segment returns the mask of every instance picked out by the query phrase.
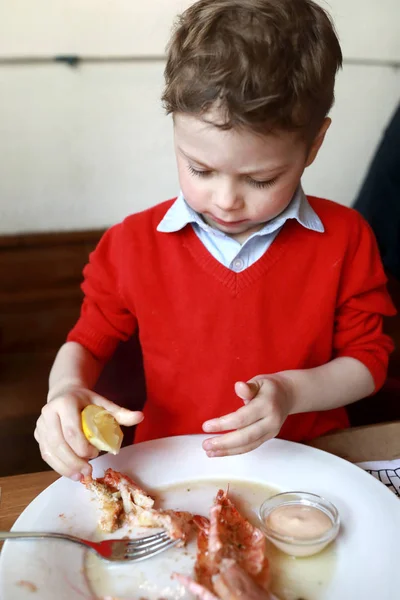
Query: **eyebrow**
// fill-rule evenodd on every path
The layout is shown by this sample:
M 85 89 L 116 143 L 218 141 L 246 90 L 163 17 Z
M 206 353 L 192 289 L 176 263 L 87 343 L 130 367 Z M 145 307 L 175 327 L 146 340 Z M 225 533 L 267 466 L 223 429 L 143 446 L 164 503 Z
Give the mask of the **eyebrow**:
M 286 164 L 270 168 L 265 167 L 263 168 L 258 168 L 253 170 L 240 173 L 242 175 L 250 176 L 262 173 L 272 173 L 285 170 L 283 169 L 287 166 Z M 178 150 L 188 159 L 194 162 L 200 166 L 213 172 L 214 168 L 201 161 L 194 157 L 186 153 L 182 148 L 178 147 Z

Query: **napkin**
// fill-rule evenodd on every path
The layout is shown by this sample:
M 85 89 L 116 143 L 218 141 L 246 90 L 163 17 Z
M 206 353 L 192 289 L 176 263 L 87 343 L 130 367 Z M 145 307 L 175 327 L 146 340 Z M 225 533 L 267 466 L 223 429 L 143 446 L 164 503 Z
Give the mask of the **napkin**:
M 385 486 L 399 497 L 400 497 L 400 458 L 395 460 L 387 461 L 373 461 L 357 463 L 357 465 L 365 470 L 385 485 Z

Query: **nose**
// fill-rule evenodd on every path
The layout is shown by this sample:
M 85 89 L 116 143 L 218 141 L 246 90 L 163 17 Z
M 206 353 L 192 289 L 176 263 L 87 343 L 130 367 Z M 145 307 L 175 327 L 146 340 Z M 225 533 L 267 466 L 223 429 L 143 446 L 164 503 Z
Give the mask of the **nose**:
M 227 212 L 231 211 L 236 210 L 242 207 L 243 203 L 243 199 L 241 194 L 237 188 L 234 184 L 227 183 L 220 186 L 218 190 L 214 193 L 214 203 L 217 208 L 222 212 Z

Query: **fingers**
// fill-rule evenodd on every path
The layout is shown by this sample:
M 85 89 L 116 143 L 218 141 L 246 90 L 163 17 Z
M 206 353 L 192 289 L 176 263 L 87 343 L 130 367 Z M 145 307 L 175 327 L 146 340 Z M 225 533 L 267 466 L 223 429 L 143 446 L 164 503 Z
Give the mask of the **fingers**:
M 218 457 L 244 453 L 254 449 L 269 439 L 277 436 L 283 423 L 277 414 L 270 414 L 242 428 L 239 428 L 226 434 L 206 439 L 203 443 L 203 448 L 209 457 Z
M 204 432 L 219 432 L 246 427 L 257 420 L 268 414 L 269 408 L 267 404 L 268 400 L 273 401 L 276 394 L 276 387 L 274 382 L 263 379 L 258 380 L 253 380 L 246 383 L 238 381 L 235 385 L 235 391 L 243 400 L 245 405 L 234 412 L 216 419 L 206 421 L 203 425 Z M 247 397 L 247 400 L 243 399 Z
M 252 400 L 259 392 L 261 386 L 261 382 L 257 381 L 250 381 L 246 383 L 244 382 L 236 382 L 235 387 L 235 392 L 243 401 L 246 404 Z
M 34 435 L 39 444 L 40 450 L 43 458 L 51 467 L 62 475 L 76 479 L 90 475 L 93 470 L 87 461 L 98 456 L 98 451 L 87 440 L 82 430 L 81 412 L 84 407 L 91 403 L 101 406 L 110 412 L 121 425 L 131 426 L 143 421 L 143 413 L 139 411 L 132 411 L 122 408 L 102 397 L 86 389 L 75 390 L 72 391 L 52 400 L 43 407 L 41 416 L 38 420 Z
M 64 439 L 75 454 L 79 457 L 86 459 L 92 459 L 98 456 L 98 451 L 91 445 L 83 434 L 81 420 L 81 407 L 73 402 L 69 402 L 67 397 L 66 402 L 58 403 L 57 409 L 61 425 L 62 435 Z M 54 407 L 49 402 L 43 410 L 45 415 L 54 413 Z M 47 426 L 49 426 L 49 418 L 45 419 Z M 48 411 L 44 412 L 46 407 L 48 407 Z M 58 402 L 56 400 L 51 402 Z
M 215 432 L 230 431 L 230 430 L 243 428 L 262 418 L 265 414 L 263 402 L 258 402 L 256 398 L 248 405 L 241 407 L 237 411 L 213 420 L 207 421 L 203 424 L 203 430 L 206 432 Z
M 261 421 L 242 430 L 238 430 L 218 437 L 208 439 L 203 442 L 203 447 L 210 458 L 241 454 L 251 451 L 266 441 L 273 438 L 279 433 L 279 429 L 275 430 L 271 428 L 265 422 Z
M 129 426 L 133 426 L 139 423 L 143 420 L 144 416 L 141 411 L 133 411 L 123 408 L 108 400 L 102 397 L 103 396 L 93 395 L 92 400 L 93 403 L 104 408 L 110 412 L 114 417 L 120 425 Z
M 38 421 L 34 435 L 39 444 L 42 457 L 53 469 L 62 475 L 78 480 L 82 474 L 86 475 L 91 473 L 91 466 L 82 458 L 76 455 L 71 448 L 66 442 L 63 435 L 60 419 L 58 414 L 54 411 L 43 411 L 46 416 L 41 416 Z
M 203 425 L 203 430 L 207 432 L 215 432 L 230 431 L 227 434 L 205 440 L 202 445 L 209 457 L 224 456 L 245 453 L 257 447 L 263 442 L 276 436 L 279 432 L 285 418 L 280 407 L 279 390 L 275 382 L 267 379 L 257 379 L 247 383 L 237 382 L 235 386 L 237 394 L 249 399 L 245 405 L 234 412 L 216 419 L 206 421 Z

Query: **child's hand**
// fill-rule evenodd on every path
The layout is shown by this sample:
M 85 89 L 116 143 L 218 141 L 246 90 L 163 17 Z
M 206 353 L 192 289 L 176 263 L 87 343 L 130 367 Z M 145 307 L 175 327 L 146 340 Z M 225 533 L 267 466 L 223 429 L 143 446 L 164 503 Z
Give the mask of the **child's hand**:
M 216 433 L 224 431 L 231 431 L 225 435 L 207 439 L 203 443 L 203 447 L 209 457 L 218 457 L 249 452 L 268 440 L 276 436 L 279 432 L 290 411 L 292 403 L 292 392 L 286 381 L 277 376 L 258 376 L 246 383 L 238 381 L 235 385 L 236 394 L 242 399 L 245 405 L 233 413 L 203 423 L 203 431 Z
M 136 411 L 132 411 L 122 408 L 89 390 L 84 388 L 71 387 L 66 389 L 43 407 L 35 429 L 34 435 L 39 445 L 42 457 L 55 471 L 76 481 L 92 473 L 92 468 L 87 461 L 98 456 L 98 452 L 86 439 L 81 428 L 81 411 L 89 404 L 95 404 L 108 410 L 121 425 L 132 426 L 140 422 L 143 418 L 143 413 Z

